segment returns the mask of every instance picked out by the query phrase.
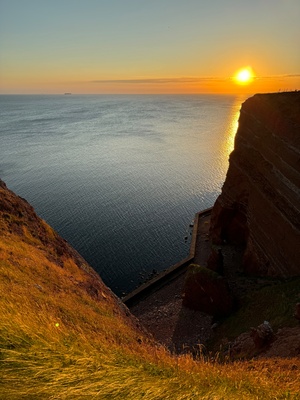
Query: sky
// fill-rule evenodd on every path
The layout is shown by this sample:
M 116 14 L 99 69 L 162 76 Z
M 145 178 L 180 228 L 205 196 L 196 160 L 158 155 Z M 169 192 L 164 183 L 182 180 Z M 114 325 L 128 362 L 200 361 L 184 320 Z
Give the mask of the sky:
M 300 0 L 4 0 L 0 0 L 0 94 L 12 94 L 99 93 L 247 93 L 300 90 Z M 233 78 L 239 69 L 249 67 L 253 73 L 252 82 L 240 84 Z

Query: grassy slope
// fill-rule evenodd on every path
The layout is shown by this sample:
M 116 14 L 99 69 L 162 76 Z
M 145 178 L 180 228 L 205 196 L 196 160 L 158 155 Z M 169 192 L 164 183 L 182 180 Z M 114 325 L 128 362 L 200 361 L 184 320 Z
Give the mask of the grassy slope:
M 103 284 L 101 280 L 79 256 L 44 222 L 37 218 L 28 204 L 8 191 L 0 181 L 0 384 L 0 399 L 125 399 L 270 399 L 299 398 L 300 360 L 255 361 L 221 365 L 216 362 L 195 361 L 189 356 L 173 357 L 163 348 L 157 345 L 143 331 L 137 322 Z

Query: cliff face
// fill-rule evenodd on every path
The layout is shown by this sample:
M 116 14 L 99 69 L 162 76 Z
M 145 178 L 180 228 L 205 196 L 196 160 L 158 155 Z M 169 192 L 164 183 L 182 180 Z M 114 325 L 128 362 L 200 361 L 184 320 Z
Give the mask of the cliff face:
M 245 246 L 243 261 L 244 272 L 281 277 L 300 275 L 300 269 L 300 92 L 272 94 L 258 94 L 249 99 L 242 105 L 236 137 L 234 150 L 231 154 L 228 172 L 221 194 L 214 205 L 211 220 L 211 236 L 213 243 L 218 244 L 225 242 Z

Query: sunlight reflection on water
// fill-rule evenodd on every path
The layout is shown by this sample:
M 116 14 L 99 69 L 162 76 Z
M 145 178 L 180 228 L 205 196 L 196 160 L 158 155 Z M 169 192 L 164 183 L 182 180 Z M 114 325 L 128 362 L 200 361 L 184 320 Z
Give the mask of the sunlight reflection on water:
M 224 158 L 224 169 L 229 167 L 228 166 L 228 160 L 229 156 L 234 149 L 235 139 L 236 134 L 238 129 L 239 123 L 238 124 L 239 119 L 241 104 L 245 98 L 244 96 L 242 97 L 237 97 L 234 103 L 230 113 L 227 127 L 227 130 L 224 143 L 224 154 L 226 154 L 226 161 Z
M 132 289 L 154 269 L 162 270 L 186 256 L 189 249 L 189 242 L 184 241 L 186 230 L 195 213 L 204 208 L 212 206 L 222 187 L 228 166 L 228 158 L 233 146 L 240 106 L 244 99 L 240 97 L 203 95 L 185 96 L 0 96 L 0 132 L 2 156 L 0 163 L 1 177 L 10 188 L 29 201 L 40 215 L 71 243 L 100 274 L 104 281 L 118 294 Z

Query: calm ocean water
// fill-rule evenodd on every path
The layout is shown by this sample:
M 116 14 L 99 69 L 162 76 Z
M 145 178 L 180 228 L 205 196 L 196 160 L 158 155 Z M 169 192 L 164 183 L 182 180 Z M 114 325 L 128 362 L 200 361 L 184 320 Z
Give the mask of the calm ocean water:
M 12 190 L 29 201 L 34 207 L 37 213 L 59 232 L 97 271 L 108 286 L 119 295 L 133 289 L 154 270 L 160 271 L 184 258 L 188 254 L 190 242 L 183 239 L 190 234 L 189 225 L 197 211 L 212 206 L 221 189 L 228 166 L 228 157 L 233 145 L 239 110 L 244 97 L 203 95 L 156 95 L 30 96 L 0 95 L 0 176 Z

